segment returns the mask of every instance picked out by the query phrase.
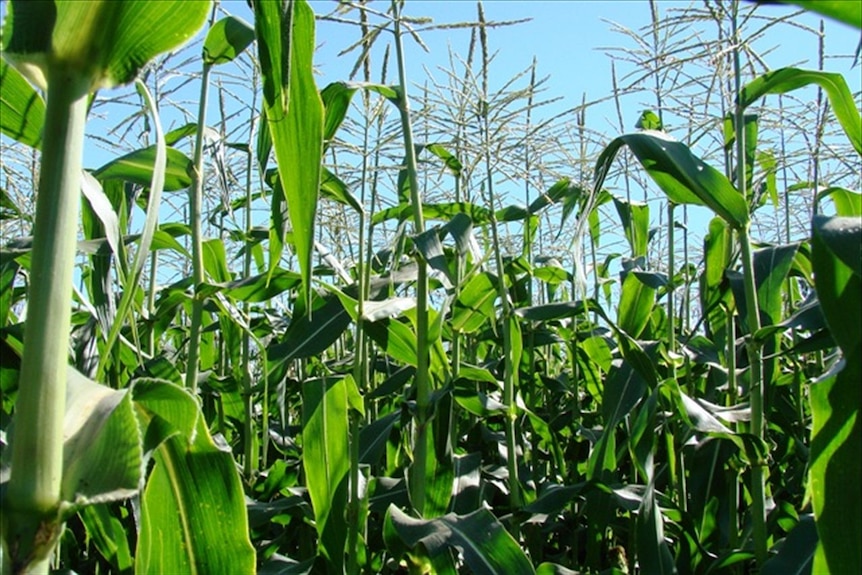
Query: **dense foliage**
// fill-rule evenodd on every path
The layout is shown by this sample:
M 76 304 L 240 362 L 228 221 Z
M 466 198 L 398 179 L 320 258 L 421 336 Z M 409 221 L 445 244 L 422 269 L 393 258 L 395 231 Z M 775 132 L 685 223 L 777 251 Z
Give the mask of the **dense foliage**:
M 588 101 L 569 114 L 547 116 L 536 63 L 494 90 L 489 36 L 510 23 L 487 20 L 479 2 L 476 21 L 451 26 L 471 40 L 465 54 L 451 53 L 444 80 L 413 84 L 404 44 L 439 26 L 407 15 L 413 3 L 343 2 L 321 19 L 306 0 L 214 5 L 209 2 L 11 2 L 3 29 L 0 206 L 0 480 L 2 573 L 580 573 L 861 573 L 862 377 L 862 128 L 858 97 L 841 74 L 824 69 L 823 25 L 819 68 L 762 69 L 756 41 L 789 21 L 798 34 L 812 33 L 785 10 L 733 1 L 699 3 L 663 16 L 655 2 L 643 31 L 620 30 L 636 47 L 610 51 L 620 132 L 600 132 L 587 124 Z M 360 32 L 345 54 L 359 53 L 351 77 L 318 89 L 313 67 L 321 23 Z M 862 29 L 857 3 L 799 3 Z M 81 170 L 85 144 L 105 147 L 108 159 L 100 168 Z M 621 103 L 627 94 L 650 99 L 635 125 Z M 121 120 L 104 118 L 129 105 L 136 109 Z M 220 117 L 208 120 L 214 90 Z M 204 25 L 205 38 L 180 49 Z

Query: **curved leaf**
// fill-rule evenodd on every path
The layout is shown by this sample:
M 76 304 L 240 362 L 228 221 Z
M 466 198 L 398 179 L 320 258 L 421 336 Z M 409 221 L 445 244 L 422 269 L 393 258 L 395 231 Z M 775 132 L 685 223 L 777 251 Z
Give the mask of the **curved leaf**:
M 832 18 L 858 28 L 862 28 L 862 4 L 855 2 L 849 2 L 845 0 L 777 0 L 783 3 L 796 5 L 806 10 Z
M 826 92 L 835 115 L 857 153 L 862 155 L 862 118 L 855 105 L 853 96 L 842 74 L 793 68 L 784 68 L 761 75 L 742 88 L 738 104 L 745 109 L 766 94 L 781 94 L 815 83 Z M 852 1 L 846 4 L 859 4 Z
M 385 517 L 384 536 L 387 546 L 396 553 L 405 546 L 417 555 L 425 555 L 431 560 L 455 547 L 461 553 L 470 572 L 479 575 L 506 575 L 535 574 L 533 566 L 518 544 L 489 510 L 482 508 L 467 515 L 459 516 L 451 513 L 432 520 L 419 520 L 410 517 L 393 505 L 389 506 Z
M 131 397 L 127 390 L 115 390 L 92 381 L 73 368 L 68 367 L 66 411 L 64 423 L 63 472 L 61 492 L 63 501 L 73 509 L 80 506 L 94 503 L 120 500 L 136 494 L 141 485 L 144 467 L 143 453 L 137 420 L 133 411 Z
M 248 537 L 248 522 L 244 495 L 238 473 L 230 452 L 219 450 L 214 443 L 203 419 L 199 417 L 193 438 L 181 434 L 168 438 L 156 452 L 155 465 L 141 499 L 141 519 L 135 565 L 136 573 L 234 574 L 255 572 L 255 554 Z
M 19 142 L 36 148 L 40 147 L 45 114 L 45 103 L 39 94 L 16 69 L 9 65 L 4 59 L 0 57 L 0 90 L 3 94 L 0 98 L 0 132 Z
M 595 189 L 601 188 L 616 154 L 623 145 L 628 146 L 652 178 L 666 194 L 671 201 L 677 204 L 694 204 L 707 206 L 738 230 L 749 221 L 748 207 L 745 200 L 725 176 L 693 154 L 687 146 L 662 132 L 654 131 L 645 131 L 620 136 L 613 140 L 600 154 L 595 170 Z
M 281 185 L 275 194 L 282 194 L 287 204 L 293 235 L 293 239 L 307 296 L 310 304 L 314 228 L 320 185 L 324 138 L 324 106 L 314 80 L 312 64 L 315 47 L 315 26 L 314 13 L 306 1 L 298 0 L 283 6 L 277 2 L 258 1 L 254 1 L 255 24 L 262 74 L 265 112 L 274 147 Z M 279 242 L 284 239 L 281 203 L 273 201 L 272 211 Z M 272 257 L 270 263 L 270 272 L 277 267 L 278 258 Z
M 153 176 L 153 171 L 157 156 L 157 146 L 152 146 L 137 150 L 111 161 L 94 171 L 93 175 L 99 180 L 112 179 L 118 179 L 144 186 L 149 187 Z M 176 191 L 188 188 L 191 184 L 190 170 L 192 166 L 191 160 L 181 151 L 168 147 L 166 151 L 167 161 L 164 178 L 164 191 Z
M 203 60 L 206 66 L 230 62 L 246 49 L 255 37 L 254 29 L 242 19 L 231 15 L 220 20 L 213 25 L 208 32 L 203 47 Z
M 11 1 L 12 12 L 3 35 L 8 39 L 5 49 L 13 64 L 36 85 L 45 88 L 51 67 L 74 72 L 89 80 L 91 90 L 131 82 L 146 63 L 157 55 L 177 47 L 193 36 L 203 24 L 210 7 L 210 1 L 173 0 L 156 2 L 137 0 L 121 2 L 81 2 L 59 0 L 55 2 Z

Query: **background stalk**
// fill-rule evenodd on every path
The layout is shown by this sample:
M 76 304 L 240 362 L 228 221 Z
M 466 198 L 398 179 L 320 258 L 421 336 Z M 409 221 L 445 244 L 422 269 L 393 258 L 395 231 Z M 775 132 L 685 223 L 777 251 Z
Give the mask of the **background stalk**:
M 65 70 L 58 66 L 51 70 L 48 92 L 40 175 L 34 228 L 29 294 L 19 392 L 15 414 L 16 430 L 12 446 L 12 466 L 6 501 L 9 508 L 3 512 L 7 541 L 18 541 L 18 557 L 37 554 L 27 572 L 48 573 L 48 557 L 60 533 L 58 510 L 63 461 L 63 430 L 71 321 L 71 302 L 81 188 L 81 165 L 90 80 L 77 72 Z
M 753 336 L 760 328 L 760 316 L 755 281 L 751 244 L 749 234 L 750 223 L 746 223 L 739 231 L 739 240 L 741 251 L 748 327 L 747 348 L 750 365 L 750 379 L 751 433 L 763 441 L 765 426 L 764 419 L 762 365 L 761 346 Z M 767 557 L 767 540 L 765 498 L 765 483 L 763 469 L 765 462 L 759 461 L 753 463 L 751 472 L 752 520 L 755 554 L 758 565 L 762 565 Z M 735 119 L 734 123 L 736 147 L 736 182 L 739 193 L 749 201 L 746 184 L 744 110 L 738 102 L 734 109 Z M 734 84 L 737 102 L 741 101 L 740 36 L 737 26 L 738 2 L 734 2 L 732 6 L 731 19 L 733 50 Z
M 203 302 L 198 295 L 198 287 L 204 282 L 204 272 L 202 238 L 202 210 L 204 177 L 203 172 L 203 139 L 206 121 L 209 76 L 212 65 L 204 64 L 202 69 L 200 98 L 198 111 L 193 164 L 192 185 L 189 189 L 189 219 L 191 231 L 193 295 L 187 356 L 186 387 L 196 394 L 197 388 L 199 353 L 203 307 Z
M 424 515 L 427 442 L 431 388 L 429 377 L 428 337 L 428 289 L 427 262 L 419 255 L 417 259 L 418 268 L 417 291 L 417 369 L 415 379 L 417 410 L 413 469 L 410 485 L 410 495 L 414 508 L 420 515 Z M 393 0 L 394 36 L 399 82 L 399 110 L 405 150 L 406 168 L 410 185 L 411 203 L 413 207 L 414 233 L 418 235 L 425 231 L 424 218 L 418 183 L 416 157 L 410 115 L 409 99 L 407 89 L 406 69 L 401 32 L 401 1 Z

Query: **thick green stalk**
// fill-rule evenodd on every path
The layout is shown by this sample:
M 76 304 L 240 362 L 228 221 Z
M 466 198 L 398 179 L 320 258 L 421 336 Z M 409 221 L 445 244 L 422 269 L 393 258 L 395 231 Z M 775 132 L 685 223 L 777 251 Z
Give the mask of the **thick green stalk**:
M 764 386 L 762 370 L 762 352 L 760 343 L 752 337 L 760 328 L 759 308 L 757 298 L 751 247 L 747 226 L 739 232 L 745 289 L 748 327 L 747 349 L 750 365 L 750 393 L 751 423 L 750 432 L 763 441 L 765 428 L 765 418 L 763 400 Z M 752 464 L 751 484 L 753 531 L 756 557 L 759 565 L 767 559 L 767 532 L 766 527 L 764 461 L 757 461 Z
M 760 328 L 760 316 L 755 281 L 751 244 L 748 223 L 739 230 L 739 239 L 743 269 L 745 297 L 748 327 L 747 348 L 750 365 L 750 390 L 751 424 L 750 432 L 763 441 L 765 427 L 764 420 L 762 362 L 761 346 L 753 336 Z M 762 565 L 767 557 L 767 541 L 764 468 L 766 462 L 758 461 L 753 463 L 751 476 L 752 518 L 755 554 L 758 565 Z M 741 194 L 747 201 L 745 153 L 744 110 L 738 103 L 735 108 L 736 170 L 736 183 Z M 737 101 L 741 101 L 741 71 L 739 49 L 741 41 L 737 24 L 738 2 L 734 2 L 731 17 L 732 35 L 734 44 L 733 57 L 735 90 Z
M 12 445 L 12 464 L 3 519 L 7 542 L 17 541 L 19 558 L 35 555 L 26 572 L 47 573 L 49 556 L 60 533 L 58 518 L 63 460 L 63 429 L 71 320 L 71 301 L 80 199 L 82 151 L 88 101 L 89 77 L 82 81 L 81 74 L 56 67 L 50 71 L 38 194 L 37 199 L 24 344 L 19 391 L 15 413 L 16 431 Z
M 431 386 L 429 378 L 428 331 L 428 289 L 427 262 L 419 255 L 418 260 L 417 299 L 417 369 L 415 379 L 417 410 L 413 470 L 410 486 L 411 500 L 415 509 L 420 515 L 424 514 L 428 422 L 431 393 Z M 417 175 L 417 167 L 410 115 L 409 100 L 407 89 L 406 69 L 401 31 L 401 1 L 392 0 L 394 24 L 394 37 L 399 78 L 399 109 L 401 121 L 414 221 L 414 232 L 419 235 L 425 231 L 424 219 Z
M 202 230 L 203 174 L 203 138 L 206 121 L 206 114 L 208 95 L 208 83 L 211 66 L 204 63 L 201 79 L 201 89 L 197 120 L 197 127 L 193 163 L 192 185 L 189 190 L 189 213 L 192 247 L 193 298 L 187 358 L 186 385 L 194 394 L 197 390 L 197 385 L 203 302 L 198 295 L 197 290 L 204 280 L 204 269 L 202 249 Z

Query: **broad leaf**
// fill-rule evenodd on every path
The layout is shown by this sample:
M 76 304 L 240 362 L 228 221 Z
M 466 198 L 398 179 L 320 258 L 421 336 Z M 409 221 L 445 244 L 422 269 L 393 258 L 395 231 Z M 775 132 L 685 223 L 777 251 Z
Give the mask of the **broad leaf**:
M 319 540 L 318 547 L 322 555 L 327 558 L 333 569 L 339 572 L 343 571 L 347 527 L 344 513 L 347 505 L 349 470 L 348 415 L 348 396 L 346 379 L 329 377 L 304 382 L 302 386 L 303 454 L 302 460 L 309 494 L 312 503 Z
M 617 137 L 600 154 L 595 170 L 595 189 L 601 188 L 615 156 L 623 145 L 628 146 L 652 178 L 674 203 L 706 205 L 735 228 L 740 228 L 749 221 L 748 207 L 745 200 L 724 175 L 695 156 L 687 146 L 662 132 L 646 131 Z
M 144 186 L 149 187 L 153 176 L 154 167 L 156 165 L 157 149 L 156 145 L 137 150 L 111 161 L 94 171 L 93 175 L 100 180 L 113 179 L 118 179 Z M 164 178 L 164 191 L 178 191 L 188 188 L 191 184 L 191 179 L 189 175 L 192 164 L 191 160 L 183 153 L 173 148 L 166 148 L 167 162 Z
M 87 79 L 91 90 L 132 82 L 141 68 L 151 59 L 182 44 L 194 35 L 203 24 L 210 7 L 210 1 L 171 0 L 156 2 L 138 0 L 121 2 L 77 2 L 73 1 L 39 2 L 16 1 L 11 3 L 11 17 L 7 18 L 4 34 L 6 56 L 37 86 L 45 89 L 52 64 Z
M 843 76 L 837 73 L 791 68 L 782 68 L 762 75 L 744 86 L 741 92 L 738 104 L 744 108 L 749 106 L 767 94 L 780 94 L 792 91 L 811 84 L 817 84 L 826 92 L 836 117 L 858 154 L 862 155 L 862 118 L 857 108 L 852 94 Z M 851 2 L 847 4 L 858 4 Z
M 449 514 L 428 521 L 413 519 L 391 504 L 385 517 L 384 536 L 388 548 L 398 556 L 406 550 L 410 550 L 413 554 L 424 555 L 432 560 L 454 548 L 460 552 L 469 571 L 477 575 L 518 575 L 535 573 L 529 560 L 516 542 L 489 510 L 483 508 L 464 516 Z
M 238 473 L 231 454 L 216 447 L 201 417 L 196 426 L 194 436 L 175 435 L 166 440 L 155 454 L 155 466 L 149 478 L 141 500 L 141 521 L 136 552 L 135 569 L 137 573 L 162 573 L 219 574 L 253 573 L 255 569 L 255 554 L 248 537 L 248 523 L 244 495 Z
M 857 552 L 857 543 L 862 537 L 862 503 L 857 492 L 862 476 L 862 400 L 859 393 L 859 383 L 862 379 L 862 356 L 858 353 L 862 342 L 862 327 L 858 319 L 862 313 L 862 279 L 859 272 L 859 253 L 862 242 L 862 219 L 816 216 L 813 221 L 812 256 L 818 297 L 830 331 L 843 352 L 843 360 L 809 389 L 813 421 L 810 460 L 810 490 L 820 544 L 814 563 L 814 572 L 862 572 L 862 560 Z
M 0 100 L 0 132 L 17 141 L 35 148 L 40 148 L 45 114 L 45 103 L 38 93 L 16 69 L 8 64 L 4 59 L 0 57 L 0 85 L 3 94 Z
M 312 66 L 315 44 L 315 28 L 314 13 L 306 1 L 300 0 L 286 3 L 258 1 L 253 2 L 259 55 L 261 65 L 266 118 L 275 151 L 281 185 L 277 193 L 282 193 L 288 207 L 294 243 L 308 300 L 310 305 L 314 226 L 320 186 L 324 131 L 324 107 L 314 80 Z M 276 223 L 281 222 L 281 206 L 273 201 L 273 217 Z M 281 240 L 284 236 L 285 229 L 277 227 L 275 231 Z M 278 265 L 277 258 L 270 260 L 270 272 Z
M 143 452 L 131 397 L 127 390 L 118 391 L 89 380 L 73 368 L 68 367 L 66 414 L 64 422 L 64 464 L 61 494 L 63 501 L 74 510 L 78 506 L 123 499 L 134 495 L 141 486 L 144 467 Z
M 243 20 L 231 15 L 220 20 L 213 25 L 208 32 L 203 47 L 203 63 L 208 66 L 230 62 L 243 52 L 254 39 L 255 35 L 254 29 Z

